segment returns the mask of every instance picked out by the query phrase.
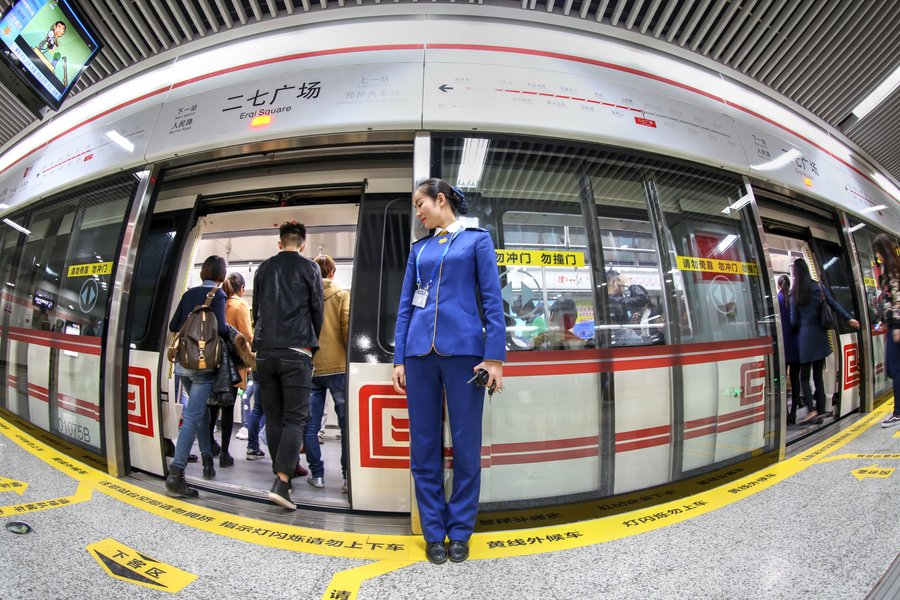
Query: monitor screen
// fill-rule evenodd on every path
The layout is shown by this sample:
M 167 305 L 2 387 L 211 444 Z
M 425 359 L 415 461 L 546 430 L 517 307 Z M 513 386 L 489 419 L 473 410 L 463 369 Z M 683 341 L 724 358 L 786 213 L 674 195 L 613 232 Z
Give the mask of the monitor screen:
M 71 0 L 17 0 L 0 19 L 0 53 L 18 75 L 53 109 L 58 109 L 82 72 L 99 50 L 101 46 L 90 27 Z

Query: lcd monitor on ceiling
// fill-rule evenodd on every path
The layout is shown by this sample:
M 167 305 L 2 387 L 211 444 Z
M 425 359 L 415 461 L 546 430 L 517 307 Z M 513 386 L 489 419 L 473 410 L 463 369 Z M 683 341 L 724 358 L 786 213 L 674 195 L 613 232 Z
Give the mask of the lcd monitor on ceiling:
M 17 0 L 0 19 L 0 54 L 9 65 L 49 107 L 57 110 L 86 67 L 99 50 L 101 46 L 75 4 L 70 0 Z

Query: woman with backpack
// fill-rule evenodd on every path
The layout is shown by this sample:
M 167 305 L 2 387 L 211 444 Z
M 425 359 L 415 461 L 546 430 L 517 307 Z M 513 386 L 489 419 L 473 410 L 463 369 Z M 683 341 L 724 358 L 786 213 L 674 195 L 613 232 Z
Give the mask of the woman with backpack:
M 182 414 L 182 424 L 175 446 L 175 453 L 166 482 L 167 493 L 172 496 L 190 498 L 199 496 L 197 490 L 189 487 L 184 479 L 184 472 L 194 440 L 198 439 L 203 465 L 203 479 L 212 479 L 215 475 L 209 429 L 209 413 L 206 402 L 211 394 L 216 374 L 216 364 L 208 364 L 203 369 L 190 369 L 183 366 L 180 360 L 175 365 L 175 375 L 188 395 L 188 403 Z M 214 254 L 204 261 L 200 274 L 202 281 L 201 285 L 187 290 L 181 298 L 169 325 L 170 332 L 179 332 L 194 310 L 207 303 L 215 316 L 217 333 L 219 337 L 228 335 L 225 311 L 226 295 L 219 286 L 226 280 L 227 267 L 225 259 Z M 189 340 L 181 339 L 179 343 L 186 344 Z
M 812 280 L 809 269 L 804 259 L 798 257 L 793 264 L 793 281 L 790 305 L 791 325 L 797 333 L 801 386 L 808 409 L 808 413 L 798 424 L 812 423 L 820 424 L 825 413 L 825 399 L 823 374 L 825 358 L 832 353 L 829 343 L 827 330 L 822 326 L 821 319 L 822 306 L 825 302 L 854 328 L 859 328 L 859 323 L 848 311 L 835 301 L 825 287 Z M 813 404 L 813 393 L 810 387 L 810 375 L 812 371 L 815 389 L 815 404 Z

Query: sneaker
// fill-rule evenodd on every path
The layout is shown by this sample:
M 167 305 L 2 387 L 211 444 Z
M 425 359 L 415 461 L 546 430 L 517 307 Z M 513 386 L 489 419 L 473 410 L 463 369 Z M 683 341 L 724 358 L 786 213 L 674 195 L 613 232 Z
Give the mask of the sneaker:
M 324 444 L 325 440 L 325 436 L 324 431 L 319 431 L 318 434 L 318 439 L 320 444 Z
M 347 479 L 345 478 L 344 477 L 343 482 L 341 488 L 342 493 L 346 493 L 348 492 L 348 488 Z
M 273 502 L 289 510 L 296 510 L 296 506 L 293 502 L 290 496 L 290 481 L 283 481 L 276 476 L 275 481 L 271 489 L 267 494 L 267 497 Z
M 259 449 L 254 449 L 248 448 L 246 452 L 246 460 L 258 460 L 265 457 L 265 452 Z
M 895 426 L 900 424 L 900 416 L 891 414 L 881 423 L 881 428 L 887 428 Z
M 324 488 L 324 477 L 315 477 L 310 474 L 307 478 L 308 483 L 312 486 L 316 488 Z
M 296 476 L 303 477 L 308 475 L 309 471 L 301 465 L 298 460 L 298 462 L 295 468 L 295 472 Z
M 236 435 L 236 439 L 243 440 L 247 440 L 249 437 L 249 433 L 247 427 L 241 427 L 239 431 L 238 431 Z

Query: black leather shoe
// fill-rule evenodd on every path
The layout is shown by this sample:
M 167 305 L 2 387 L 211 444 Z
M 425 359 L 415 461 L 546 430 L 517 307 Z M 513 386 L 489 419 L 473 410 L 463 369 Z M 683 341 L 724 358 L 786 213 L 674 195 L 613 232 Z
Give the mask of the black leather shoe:
M 458 563 L 465 561 L 468 557 L 469 553 L 469 547 L 467 541 L 461 541 L 451 540 L 449 547 L 449 558 L 451 562 Z
M 446 562 L 448 557 L 448 553 L 447 550 L 442 542 L 429 542 L 426 546 L 426 556 L 429 561 L 434 564 L 442 564 Z
M 232 456 L 227 452 L 221 452 L 219 458 L 219 464 L 221 468 L 228 468 L 234 466 L 234 460 Z

